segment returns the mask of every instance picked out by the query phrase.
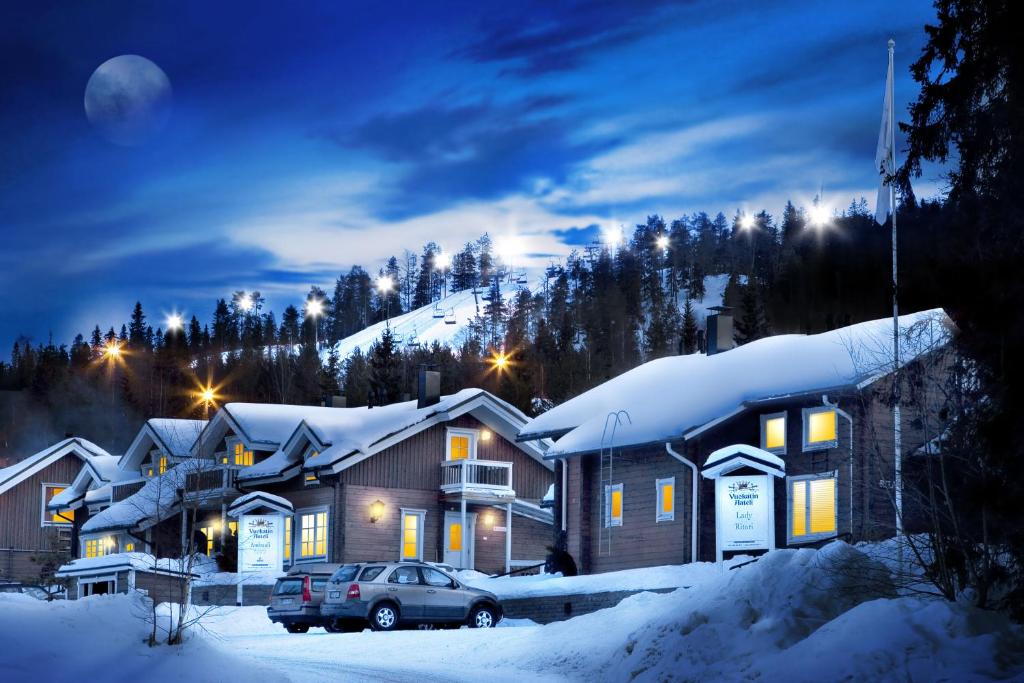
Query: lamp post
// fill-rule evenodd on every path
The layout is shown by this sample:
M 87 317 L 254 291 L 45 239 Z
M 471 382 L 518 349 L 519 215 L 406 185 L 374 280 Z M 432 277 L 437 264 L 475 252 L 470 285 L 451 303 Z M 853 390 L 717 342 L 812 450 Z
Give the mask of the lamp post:
M 318 323 L 317 318 L 323 314 L 323 301 L 316 298 L 309 298 L 306 303 L 305 312 L 306 316 L 312 319 L 312 323 L 314 328 L 315 347 L 319 353 L 318 330 Z
M 447 293 L 447 277 L 452 261 L 451 256 L 444 252 L 438 252 L 435 256 L 434 266 L 441 272 L 443 283 L 443 288 L 442 297 L 446 299 Z
M 384 275 L 377 279 L 376 285 L 379 295 L 384 298 L 386 315 L 386 325 L 389 325 L 390 293 L 394 286 L 394 281 L 390 276 Z
M 753 281 L 756 255 L 756 243 L 754 230 L 757 226 L 757 221 L 755 216 L 745 212 L 738 220 L 739 226 L 742 230 L 749 233 L 751 245 L 752 254 L 750 272 L 750 277 Z

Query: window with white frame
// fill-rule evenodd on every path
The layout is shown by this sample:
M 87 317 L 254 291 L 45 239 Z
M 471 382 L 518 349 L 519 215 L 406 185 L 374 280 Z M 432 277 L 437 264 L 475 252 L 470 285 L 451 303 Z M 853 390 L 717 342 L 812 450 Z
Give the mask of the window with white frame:
M 42 499 L 41 526 L 62 525 L 68 525 L 74 522 L 74 510 L 67 510 L 62 512 L 48 510 L 47 507 L 52 499 L 63 491 L 70 485 L 66 484 L 44 483 L 42 486 Z
M 284 522 L 284 539 L 283 556 L 285 563 L 290 564 L 292 557 L 293 533 L 293 517 L 290 515 L 285 517 Z
M 87 558 L 95 558 L 117 553 L 117 542 L 114 536 L 106 536 L 104 537 L 86 537 L 81 540 L 81 556 Z
M 426 511 L 401 508 L 400 560 L 422 560 L 423 550 L 423 536 Z
M 448 428 L 446 432 L 446 460 L 450 461 L 468 459 L 475 459 L 477 456 L 477 445 L 479 434 L 477 430 L 466 429 Z
M 786 441 L 787 421 L 785 412 L 781 412 L 771 414 L 761 415 L 761 436 L 760 445 L 762 449 L 772 453 L 781 454 L 785 454 L 787 445 Z
M 803 408 L 803 451 L 827 449 L 836 447 L 838 443 L 838 418 L 836 409 L 827 407 Z
M 623 484 L 619 483 L 605 487 L 605 527 L 621 526 L 623 515 Z
M 675 477 L 656 480 L 656 522 L 670 521 L 674 520 L 675 499 Z
M 787 499 L 788 507 L 787 536 L 789 543 L 809 542 L 833 537 L 837 534 L 838 522 L 838 488 L 837 471 L 820 474 L 787 477 Z
M 327 507 L 318 509 L 298 511 L 295 516 L 296 520 L 296 528 L 299 540 L 296 561 L 302 561 L 320 558 L 326 558 L 328 551 L 328 541 L 329 513 Z

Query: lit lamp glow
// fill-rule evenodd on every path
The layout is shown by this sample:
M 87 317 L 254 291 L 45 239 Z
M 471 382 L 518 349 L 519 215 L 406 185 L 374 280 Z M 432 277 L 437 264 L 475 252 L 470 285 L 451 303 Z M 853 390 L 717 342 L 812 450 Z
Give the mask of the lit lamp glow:
M 507 369 L 510 361 L 507 355 L 503 352 L 497 352 L 491 356 L 490 361 L 494 367 L 500 371 Z
M 394 286 L 394 280 L 389 276 L 382 276 L 377 279 L 376 284 L 378 291 L 382 294 L 390 292 Z
M 119 343 L 112 341 L 107 343 L 104 349 L 104 355 L 111 360 L 116 360 L 120 358 L 122 351 Z
M 663 250 L 667 250 L 670 244 L 669 236 L 665 235 L 661 235 L 657 238 L 656 243 L 659 248 Z
M 755 227 L 756 223 L 756 219 L 753 215 L 749 214 L 745 214 L 740 217 L 739 222 L 741 229 L 745 230 L 749 230 Z
M 385 506 L 384 502 L 378 499 L 370 505 L 369 512 L 369 518 L 372 523 L 375 523 L 381 519 L 383 515 Z
M 238 303 L 238 308 L 244 312 L 247 312 L 251 310 L 253 306 L 253 302 L 251 296 L 248 294 L 244 294 L 239 298 Z
M 306 316 L 315 318 L 323 314 L 323 300 L 312 298 L 306 301 Z
M 809 216 L 811 224 L 817 227 L 822 227 L 829 223 L 831 219 L 831 213 L 824 205 L 817 204 L 812 206 L 809 212 Z
M 178 331 L 182 330 L 184 325 L 182 316 L 176 313 L 175 313 L 168 316 L 166 320 L 166 326 L 168 331 Z
M 490 441 L 492 434 L 491 430 L 483 430 L 480 435 L 481 441 L 485 442 Z
M 452 260 L 450 255 L 444 252 L 439 252 L 435 254 L 434 261 L 435 267 L 439 270 L 447 270 L 451 265 Z

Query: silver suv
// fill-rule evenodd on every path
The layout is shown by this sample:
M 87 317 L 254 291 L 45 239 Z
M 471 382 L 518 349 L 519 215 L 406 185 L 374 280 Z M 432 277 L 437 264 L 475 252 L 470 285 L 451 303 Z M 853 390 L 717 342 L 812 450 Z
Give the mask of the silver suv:
M 356 631 L 368 625 L 375 631 L 389 631 L 408 625 L 455 626 L 466 624 L 474 628 L 494 627 L 503 616 L 499 599 L 492 593 L 466 586 L 429 562 L 374 562 L 344 565 L 335 572 L 326 586 L 321 612 L 323 620 L 337 630 Z
M 294 566 L 286 576 L 278 579 L 273 590 L 267 610 L 268 617 L 272 622 L 284 624 L 289 633 L 306 633 L 310 627 L 324 626 L 330 632 L 333 624 L 323 622 L 320 613 L 320 605 L 325 595 L 325 588 L 329 579 L 341 565 L 335 564 L 319 563 Z

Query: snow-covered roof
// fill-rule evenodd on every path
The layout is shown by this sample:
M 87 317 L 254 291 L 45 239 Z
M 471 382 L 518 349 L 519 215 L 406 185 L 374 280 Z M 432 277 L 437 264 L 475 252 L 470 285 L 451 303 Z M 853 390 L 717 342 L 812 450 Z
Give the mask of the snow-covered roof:
M 227 515 L 237 517 L 250 512 L 255 509 L 264 508 L 275 510 L 282 513 L 290 513 L 294 511 L 294 507 L 291 501 L 276 495 L 262 491 L 253 491 L 234 500 L 227 508 Z
M 166 473 L 149 479 L 140 490 L 91 517 L 82 525 L 82 532 L 89 533 L 117 529 L 124 529 L 150 525 L 165 517 L 179 505 L 178 489 L 183 488 L 187 474 L 210 467 L 210 462 L 201 460 L 188 460 L 170 469 Z
M 70 437 L 0 470 L 0 494 L 5 492 L 65 456 L 71 454 L 81 459 L 85 467 L 93 469 L 97 476 L 101 477 L 109 471 L 111 461 L 116 467 L 116 458 L 94 443 L 79 437 Z
M 520 440 L 561 435 L 546 457 L 556 457 L 600 450 L 606 417 L 613 411 L 626 410 L 630 418 L 617 428 L 613 445 L 619 447 L 685 437 L 687 433 L 743 411 L 748 403 L 819 391 L 866 386 L 892 371 L 892 319 L 880 319 L 813 335 L 782 335 L 761 339 L 722 353 L 709 356 L 701 354 L 669 357 L 648 362 L 568 401 L 535 418 L 519 435 Z M 900 317 L 901 364 L 906 364 L 948 343 L 954 326 L 941 308 Z
M 362 456 L 369 456 L 421 429 L 465 413 L 472 413 L 484 419 L 497 432 L 511 439 L 529 419 L 513 406 L 484 390 L 471 388 L 441 398 L 439 403 L 419 409 L 415 400 L 371 408 L 307 408 L 308 413 L 294 428 L 285 445 L 266 460 L 241 470 L 238 475 L 239 480 L 256 480 L 279 476 L 294 468 L 297 473 L 303 453 L 298 447 L 303 437 L 314 440 L 319 449 L 319 454 L 306 460 L 303 468 L 311 470 L 333 467 L 337 469 Z M 542 449 L 524 445 L 524 450 L 542 461 Z
M 187 573 L 187 558 L 157 558 L 150 554 L 138 552 L 124 552 L 89 558 L 78 558 L 62 566 L 56 573 L 58 577 L 81 576 L 81 575 L 128 569 L 155 573 L 179 575 Z M 191 572 L 192 576 L 199 576 L 209 572 L 215 572 L 217 568 L 216 563 L 205 555 L 195 555 Z
M 153 431 L 169 455 L 176 457 L 187 457 L 198 436 L 207 423 L 207 420 L 176 419 L 162 418 L 152 418 L 147 420 L 147 424 Z

